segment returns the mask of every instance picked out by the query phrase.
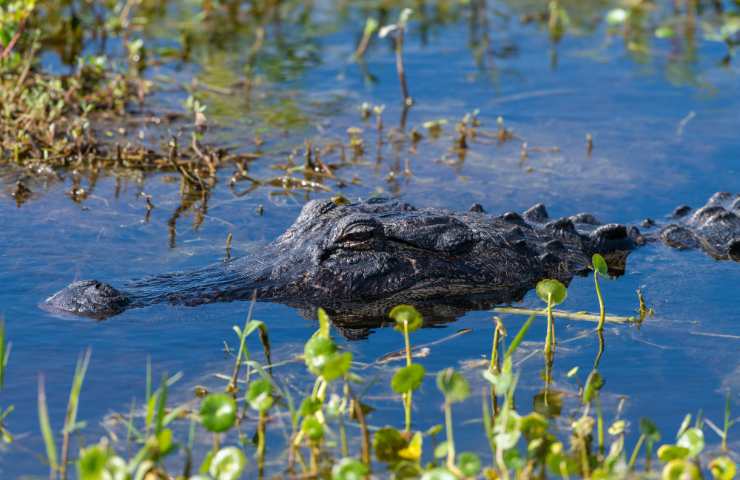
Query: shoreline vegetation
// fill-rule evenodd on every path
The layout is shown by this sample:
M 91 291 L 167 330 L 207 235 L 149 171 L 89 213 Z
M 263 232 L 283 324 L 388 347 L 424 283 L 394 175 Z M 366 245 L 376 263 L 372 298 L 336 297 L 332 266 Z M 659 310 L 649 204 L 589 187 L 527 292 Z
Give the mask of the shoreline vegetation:
M 605 381 L 597 369 L 605 349 L 604 324 L 626 329 L 652 315 L 641 297 L 637 316 L 607 316 L 598 277 L 607 278 L 605 262 L 594 258 L 594 281 L 600 313 L 552 310 L 567 299 L 566 287 L 551 279 L 536 289 L 547 308 L 526 310 L 501 307 L 493 313 L 528 318 L 516 335 L 510 336 L 498 316 L 487 365 L 472 372 L 447 369 L 428 373 L 412 349 L 414 332 L 423 322 L 414 307 L 401 305 L 389 313 L 399 332 L 403 366 L 393 373 L 390 388 L 400 403 L 398 427 L 375 425 L 360 365 L 332 339 L 330 318 L 319 308 L 318 329 L 295 360 L 304 362 L 313 382 L 302 399 L 279 376 L 280 363 L 273 363 L 267 326 L 249 316 L 243 326 L 233 326 L 237 336 L 233 368 L 221 392 L 198 387 L 192 400 L 176 405 L 168 395 L 182 373 L 156 380 L 148 364 L 145 399 L 134 400 L 129 413 L 111 415 L 105 421 L 125 430 L 122 436 L 112 430 L 99 441 L 81 445 L 85 423 L 77 418 L 88 367 L 94 359 L 89 349 L 82 354 L 76 367 L 62 430 L 52 429 L 44 376 L 38 380 L 38 414 L 50 479 L 148 480 L 174 478 L 226 480 L 240 478 L 246 470 L 251 477 L 324 478 L 339 480 L 388 477 L 442 480 L 468 478 L 639 478 L 732 480 L 738 471 L 727 440 L 735 423 L 727 395 L 722 422 L 699 415 L 677 419 L 677 432 L 660 432 L 648 418 L 632 423 L 622 416 L 623 401 L 606 416 L 600 393 Z M 259 179 L 250 172 L 250 163 L 270 155 L 269 128 L 242 145 L 218 145 L 207 133 L 221 127 L 210 122 L 207 95 L 250 95 L 268 84 L 275 57 L 286 54 L 275 37 L 281 24 L 294 21 L 297 29 L 316 30 L 314 2 L 307 0 L 212 1 L 188 2 L 194 17 L 176 32 L 176 47 L 147 44 L 148 32 L 178 6 L 172 2 L 148 0 L 65 1 L 5 0 L 0 1 L 0 164 L 20 171 L 12 193 L 18 207 L 35 196 L 34 182 L 72 178 L 68 196 L 77 203 L 86 199 L 100 175 L 140 178 L 156 172 L 174 176 L 184 199 L 178 211 L 195 207 L 205 212 L 211 190 L 221 181 L 239 197 L 263 186 L 285 192 L 316 192 L 340 196 L 342 186 L 362 183 L 361 177 L 344 178 L 344 167 L 360 164 L 373 147 L 380 157 L 383 144 L 416 150 L 424 140 L 446 139 L 452 157 L 463 158 L 475 142 L 521 144 L 521 158 L 558 148 L 531 146 L 499 118 L 494 128 L 485 129 L 474 110 L 447 128 L 447 118 L 406 126 L 416 81 L 404 66 L 404 40 L 439 23 L 471 20 L 471 52 L 477 63 L 495 62 L 500 53 L 492 46 L 485 0 L 423 2 L 370 1 L 363 9 L 351 60 L 371 80 L 364 58 L 381 37 L 392 43 L 391 57 L 397 69 L 402 113 L 398 127 L 389 127 L 382 105 L 362 104 L 357 115 L 364 128 L 349 126 L 344 139 L 309 139 L 294 147 L 276 175 Z M 637 60 L 648 58 L 653 39 L 674 41 L 679 55 L 695 56 L 697 36 L 725 46 L 722 65 L 731 65 L 740 37 L 738 3 L 690 0 L 660 3 L 639 0 L 585 7 L 573 1 L 553 0 L 511 7 L 522 23 L 532 24 L 552 41 L 551 61 L 557 63 L 557 45 L 564 36 L 605 27 Z M 217 34 L 218 27 L 250 40 L 243 59 L 243 76 L 226 87 L 206 84 L 175 85 L 188 96 L 179 111 L 154 112 L 148 104 L 150 96 L 172 84 L 147 74 L 149 69 L 169 63 L 188 64 Z M 583 375 L 575 368 L 567 374 L 577 387 L 578 414 L 557 421 L 563 407 L 563 394 L 552 386 L 552 367 L 557 354 L 556 324 L 566 320 L 595 322 L 599 351 L 592 370 Z M 544 363 L 543 384 L 531 412 L 517 411 L 516 388 L 520 377 L 513 360 L 537 315 L 547 317 L 549 335 L 541 341 Z M 479 409 L 481 452 L 459 451 L 455 443 L 455 412 L 461 402 Z M 420 399 L 413 393 L 433 377 L 442 399 L 440 423 L 421 431 L 413 419 Z M 12 360 L 10 342 L 0 324 L 0 396 Z M 0 434 L 4 443 L 13 443 L 13 406 L 0 404 Z M 585 133 L 584 151 L 590 155 L 595 147 L 591 133 Z M 257 335 L 263 354 L 251 351 L 247 339 Z M 640 431 L 635 445 L 626 445 L 628 429 Z M 280 40 L 311 45 L 309 36 Z M 148 215 L 157 201 L 144 193 Z M 397 175 L 414 175 L 408 164 L 399 167 Z M 340 18 L 350 7 L 338 2 Z M 280 117 L 278 125 L 290 125 L 293 119 Z M 318 62 L 308 52 L 304 63 Z

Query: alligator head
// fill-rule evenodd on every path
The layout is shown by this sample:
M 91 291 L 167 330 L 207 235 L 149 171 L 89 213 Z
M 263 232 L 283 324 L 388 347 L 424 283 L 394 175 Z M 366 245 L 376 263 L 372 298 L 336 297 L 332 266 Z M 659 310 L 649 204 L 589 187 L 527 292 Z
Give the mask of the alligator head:
M 737 258 L 740 224 L 738 196 L 717 193 L 707 205 L 689 217 L 665 227 L 658 235 L 645 237 L 635 228 L 617 224 L 601 224 L 592 215 L 582 214 L 551 220 L 541 203 L 520 214 L 511 212 L 498 216 L 488 215 L 477 205 L 465 213 L 438 209 L 417 209 L 403 202 L 381 199 L 346 205 L 318 199 L 307 203 L 293 225 L 257 256 L 216 264 L 195 271 L 154 276 L 126 284 L 120 289 L 95 281 L 76 282 L 48 299 L 45 304 L 50 309 L 101 318 L 113 315 L 125 309 L 162 302 L 196 305 L 210 302 L 249 299 L 256 290 L 259 299 L 269 299 L 299 307 L 323 306 L 352 325 L 384 317 L 387 306 L 404 302 L 419 305 L 450 307 L 453 311 L 475 309 L 518 300 L 542 278 L 556 278 L 567 283 L 574 275 L 587 273 L 593 253 L 605 255 L 614 275 L 623 271 L 627 252 L 651 238 L 684 248 L 701 247 L 717 258 Z

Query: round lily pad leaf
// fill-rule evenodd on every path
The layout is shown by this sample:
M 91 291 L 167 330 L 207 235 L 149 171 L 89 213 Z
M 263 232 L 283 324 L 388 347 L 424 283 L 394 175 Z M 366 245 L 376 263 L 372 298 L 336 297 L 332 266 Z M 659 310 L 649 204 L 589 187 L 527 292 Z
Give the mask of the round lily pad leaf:
M 421 315 L 414 306 L 406 305 L 398 305 L 390 311 L 389 315 L 396 323 L 396 329 L 403 332 L 404 330 L 404 323 L 406 323 L 409 332 L 415 331 L 423 325 L 423 319 Z
M 235 423 L 237 411 L 237 406 L 233 397 L 224 393 L 209 394 L 203 401 L 200 410 L 201 421 L 204 427 L 211 432 L 220 433 L 229 430 Z
M 482 466 L 480 458 L 475 453 L 469 452 L 464 452 L 459 455 L 457 461 L 458 467 L 463 474 L 467 477 L 475 477 L 480 471 Z
M 447 401 L 454 403 L 463 401 L 470 395 L 470 387 L 468 382 L 464 376 L 450 368 L 440 371 L 437 377 L 437 385 L 440 391 L 444 394 Z
M 690 428 L 682 434 L 678 440 L 677 445 L 688 449 L 689 453 L 689 457 L 693 458 L 699 454 L 704 448 L 705 444 L 703 432 L 700 428 Z
M 719 480 L 731 480 L 735 478 L 737 469 L 735 463 L 727 456 L 723 456 L 713 459 L 709 464 L 710 471 L 714 479 Z
M 608 277 L 608 266 L 606 261 L 603 256 L 597 253 L 593 255 L 592 260 L 592 264 L 595 272 L 596 272 L 602 276 Z
M 315 335 L 306 342 L 304 349 L 305 362 L 308 368 L 313 374 L 318 376 L 322 374 L 322 370 L 327 362 L 330 356 L 334 354 L 337 350 L 336 344 L 331 339 L 317 335 Z
M 547 279 L 539 282 L 536 287 L 536 292 L 539 298 L 546 303 L 549 301 L 554 305 L 561 304 L 567 298 L 567 289 L 560 281 L 552 279 Z
M 393 463 L 400 459 L 399 452 L 407 446 L 407 442 L 403 438 L 399 431 L 391 427 L 383 427 L 376 432 L 373 438 L 373 447 L 376 457 L 380 462 Z
M 246 395 L 246 399 L 250 406 L 254 409 L 261 412 L 265 412 L 273 405 L 274 401 L 272 394 L 272 385 L 269 379 L 263 378 L 251 382 Z
M 401 394 L 416 390 L 422 384 L 425 374 L 425 370 L 423 366 L 418 364 L 411 364 L 396 371 L 391 381 L 391 388 L 397 393 Z
M 301 431 L 312 441 L 316 442 L 322 439 L 324 435 L 324 428 L 321 422 L 314 416 L 310 416 L 303 419 L 301 427 Z
M 332 469 L 332 480 L 364 480 L 370 471 L 367 466 L 356 459 L 350 458 L 344 458 L 334 465 Z
M 672 460 L 677 459 L 685 459 L 689 456 L 689 451 L 687 448 L 675 445 L 662 445 L 657 452 L 658 457 L 662 462 L 666 463 Z
M 89 479 L 94 479 L 103 478 L 105 473 L 107 463 L 111 454 L 110 450 L 100 445 L 95 446 L 82 449 L 78 461 L 78 470 L 80 478 L 84 480 Z
M 664 480 L 700 480 L 702 477 L 700 470 L 692 461 L 681 459 L 674 459 L 667 463 L 663 469 L 661 477 Z
M 247 460 L 243 452 L 238 447 L 225 447 L 216 452 L 211 461 L 209 469 L 209 473 L 215 480 L 236 480 L 240 478 L 247 464 Z
M 328 383 L 344 376 L 350 369 L 352 360 L 352 356 L 351 352 L 345 352 L 341 353 L 336 353 L 330 356 L 321 371 L 321 375 Z

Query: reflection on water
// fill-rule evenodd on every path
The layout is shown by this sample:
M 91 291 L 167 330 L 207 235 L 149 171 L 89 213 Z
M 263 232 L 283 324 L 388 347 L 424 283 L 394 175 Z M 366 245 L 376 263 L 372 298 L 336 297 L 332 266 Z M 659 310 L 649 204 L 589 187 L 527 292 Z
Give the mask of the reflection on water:
M 338 10 L 320 1 L 312 8 L 294 1 L 279 20 L 264 23 L 255 12 L 240 10 L 236 16 L 216 9 L 202 22 L 192 15 L 200 2 L 144 2 L 142 34 L 151 41 L 151 56 L 167 60 L 143 71 L 157 88 L 134 118 L 172 116 L 172 122 L 135 121 L 123 131 L 103 125 L 120 144 L 134 138 L 165 149 L 174 135 L 181 145 L 192 145 L 194 128 L 184 104 L 189 95 L 206 106 L 207 131 L 195 137 L 199 145 L 224 148 L 241 158 L 219 166 L 210 189 L 189 188 L 177 172 L 133 173 L 120 169 L 32 172 L 5 164 L 1 165 L 0 306 L 13 347 L 2 403 L 17 407 L 6 424 L 17 437 L 0 469 L 4 475 L 46 471 L 30 452 L 43 452 L 35 411 L 37 373 L 45 373 L 52 422 L 59 428 L 75 360 L 83 349 L 92 345 L 93 359 L 82 397 L 80 417 L 87 420 L 90 439 L 102 433 L 97 423 L 111 410 L 127 411 L 132 396 L 144 396 L 146 358 L 150 355 L 157 374 L 183 370 L 186 376 L 175 388 L 175 398 L 187 399 L 194 384 L 216 384 L 210 373 L 227 370 L 231 360 L 219 350 L 224 340 L 234 345 L 230 326 L 241 322 L 247 308 L 244 302 L 190 308 L 161 305 L 130 311 L 103 323 L 53 317 L 36 307 L 39 302 L 76 278 L 102 278 L 113 281 L 205 265 L 224 258 L 227 236 L 232 233 L 231 256 L 253 255 L 291 224 L 303 204 L 311 198 L 398 196 L 416 205 L 463 209 L 476 202 L 495 214 L 544 202 L 554 216 L 589 210 L 601 220 L 636 223 L 645 217 L 660 218 L 679 204 L 700 205 L 715 190 L 739 191 L 740 141 L 736 134 L 739 85 L 727 42 L 707 40 L 704 31 L 721 31 L 722 17 L 710 7 L 694 21 L 681 11 L 635 12 L 627 25 L 604 26 L 605 2 L 562 2 L 569 20 L 562 36 L 549 28 L 541 2 L 475 2 L 464 8 L 448 2 L 422 2 L 409 27 L 405 48 L 406 70 L 415 105 L 403 115 L 391 44 L 374 38 L 361 64 L 348 62 L 367 16 L 394 22 L 398 11 L 344 5 Z M 531 398 L 535 409 L 565 418 L 578 403 L 577 388 L 594 368 L 607 380 L 600 397 L 609 419 L 624 398 L 623 418 L 652 417 L 664 432 L 673 432 L 683 414 L 701 409 L 713 420 L 722 416 L 724 388 L 732 389 L 732 408 L 740 406 L 735 355 L 740 337 L 736 307 L 740 271 L 734 262 L 715 262 L 699 252 L 678 252 L 653 244 L 632 254 L 625 276 L 603 285 L 609 313 L 632 316 L 637 305 L 634 291 L 641 287 L 657 313 L 640 327 L 612 325 L 604 332 L 605 350 L 598 361 L 600 346 L 589 324 L 565 320 L 557 326 L 560 344 L 550 369 L 534 351 L 541 347 L 546 325 L 537 320 L 517 356 L 521 403 Z M 494 325 L 488 312 L 471 312 L 449 325 L 417 331 L 414 342 L 432 344 L 423 362 L 428 372 L 478 359 L 489 352 Z M 315 328 L 299 311 L 282 305 L 260 303 L 254 315 L 269 324 L 275 362 L 292 358 Z M 381 327 L 366 339 L 346 344 L 358 361 L 368 363 L 399 348 L 397 332 Z M 589 278 L 576 278 L 569 288 L 568 310 L 597 310 Z M 396 405 L 379 402 L 373 424 L 398 421 Z M 60 70 L 83 46 L 69 43 L 49 61 Z M 414 420 L 424 427 L 440 422 L 439 412 L 432 407 L 415 413 Z M 362 119 L 361 104 L 384 105 L 380 130 L 374 113 Z M 302 364 L 290 364 L 283 373 L 301 386 Z M 419 395 L 436 406 L 441 401 L 430 381 Z M 478 449 L 477 437 L 460 435 L 460 450 Z M 387 385 L 388 370 L 379 365 L 367 373 Z M 516 331 L 523 318 L 505 315 L 506 329 Z M 656 39 L 655 28 L 670 27 L 680 34 Z M 459 425 L 481 415 L 470 409 L 460 412 Z M 460 328 L 474 332 L 435 343 Z M 531 292 L 522 305 L 540 307 Z M 565 375 L 578 365 L 580 380 Z M 442 124 L 438 135 L 423 124 Z M 18 180 L 30 191 L 18 196 Z M 432 313 L 430 324 L 446 316 Z M 113 41 L 103 48 L 120 49 Z

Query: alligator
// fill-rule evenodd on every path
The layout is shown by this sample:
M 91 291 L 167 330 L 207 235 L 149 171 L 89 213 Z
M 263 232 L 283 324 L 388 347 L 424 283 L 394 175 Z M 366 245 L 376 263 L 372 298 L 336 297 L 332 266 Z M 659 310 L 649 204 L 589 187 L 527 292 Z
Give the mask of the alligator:
M 649 242 L 660 242 L 676 249 L 700 249 L 716 259 L 740 261 L 740 194 L 714 193 L 705 206 L 693 212 L 688 206 L 679 207 L 662 227 L 647 219 L 642 224 L 645 234 L 635 226 L 599 222 L 593 215 L 585 213 L 551 220 L 544 205 L 539 203 L 522 213 L 510 212 L 495 216 L 487 214 L 478 203 L 463 213 L 434 208 L 418 209 L 399 200 L 373 199 L 353 204 L 336 200 L 309 200 L 292 226 L 266 247 L 259 256 L 230 260 L 190 271 L 163 274 L 128 282 L 119 288 L 94 280 L 77 281 L 47 299 L 43 306 L 50 310 L 104 319 L 128 309 L 166 302 L 193 306 L 212 302 L 250 299 L 255 294 L 258 299 L 280 302 L 306 310 L 311 317 L 316 306 L 322 306 L 346 326 L 367 324 L 384 317 L 390 305 L 412 303 L 444 317 L 455 317 L 461 312 L 519 300 L 543 278 L 555 278 L 567 283 L 575 276 L 588 273 L 593 253 L 605 256 L 612 275 L 622 274 L 630 251 Z

